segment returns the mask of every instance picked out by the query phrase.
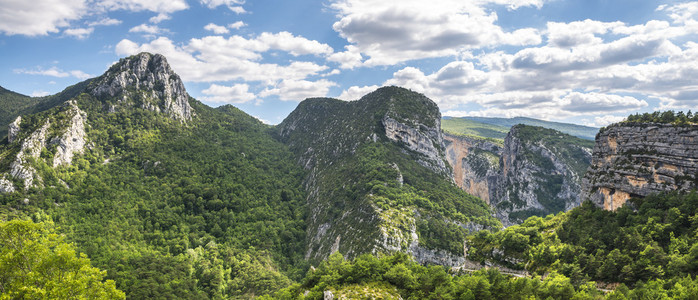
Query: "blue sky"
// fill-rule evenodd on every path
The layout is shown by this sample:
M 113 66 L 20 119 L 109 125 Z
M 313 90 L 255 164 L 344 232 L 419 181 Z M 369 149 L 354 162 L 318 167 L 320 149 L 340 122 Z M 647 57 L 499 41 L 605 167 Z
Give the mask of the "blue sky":
M 523 116 L 603 127 L 633 112 L 698 109 L 698 2 L 619 0 L 445 0 L 431 1 L 327 0 L 323 1 L 281 0 L 0 0 L 0 86 L 24 94 L 38 96 L 56 93 L 70 85 L 101 74 L 119 58 L 145 51 L 164 54 L 192 96 L 212 106 L 230 103 L 272 125 L 280 122 L 306 97 L 333 97 L 351 101 L 383 85 L 400 85 L 422 93 L 438 103 L 443 115 L 507 117 Z

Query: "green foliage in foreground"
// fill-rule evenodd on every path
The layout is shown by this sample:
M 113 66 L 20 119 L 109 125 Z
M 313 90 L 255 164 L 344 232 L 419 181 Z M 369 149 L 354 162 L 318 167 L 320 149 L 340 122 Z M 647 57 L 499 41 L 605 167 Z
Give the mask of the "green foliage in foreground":
M 73 245 L 65 242 L 63 237 L 55 233 L 52 223 L 36 223 L 25 220 L 13 220 L 0 223 L 0 299 L 125 299 L 125 294 L 117 289 L 113 280 L 103 280 L 107 272 L 90 266 L 90 261 L 82 252 L 78 255 Z
M 592 280 L 608 282 L 619 282 L 634 286 L 641 282 L 655 281 L 667 284 L 676 282 L 688 277 L 693 278 L 698 272 L 698 192 L 687 194 L 673 193 L 649 196 L 642 199 L 631 199 L 630 203 L 614 212 L 603 210 L 588 202 L 566 213 L 544 218 L 532 217 L 522 224 L 496 232 L 482 231 L 469 238 L 469 258 L 481 261 L 487 260 L 539 274 L 556 271 L 569 277 L 576 283 Z
M 449 299 L 669 299 L 692 299 L 698 291 L 698 280 L 687 277 L 671 281 L 656 280 L 639 285 L 632 291 L 622 284 L 614 291 L 606 294 L 597 288 L 595 282 L 586 282 L 575 284 L 570 278 L 555 271 L 544 276 L 524 277 L 515 277 L 501 273 L 496 269 L 484 269 L 470 273 L 459 273 L 455 274 L 440 266 L 423 266 L 412 261 L 406 254 L 400 253 L 380 258 L 370 255 L 362 255 L 351 261 L 345 260 L 340 253 L 335 253 L 315 270 L 311 270 L 302 281 L 283 290 L 268 298 L 286 299 L 323 299 L 324 291 L 331 291 L 336 298 L 346 297 L 352 299 L 351 295 L 360 295 L 361 299 Z

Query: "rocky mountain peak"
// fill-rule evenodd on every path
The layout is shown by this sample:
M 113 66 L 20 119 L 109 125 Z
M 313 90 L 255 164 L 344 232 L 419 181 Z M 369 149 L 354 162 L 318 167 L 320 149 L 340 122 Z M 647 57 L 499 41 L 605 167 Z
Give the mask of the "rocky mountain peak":
M 165 57 L 159 54 L 142 53 L 122 59 L 111 67 L 107 72 L 93 81 L 88 89 L 89 94 L 104 100 L 115 99 L 117 101 L 108 101 L 108 110 L 112 111 L 124 106 L 135 106 L 159 112 L 164 112 L 174 119 L 184 122 L 190 120 L 194 112 L 188 101 L 189 97 L 179 76 L 173 72 Z

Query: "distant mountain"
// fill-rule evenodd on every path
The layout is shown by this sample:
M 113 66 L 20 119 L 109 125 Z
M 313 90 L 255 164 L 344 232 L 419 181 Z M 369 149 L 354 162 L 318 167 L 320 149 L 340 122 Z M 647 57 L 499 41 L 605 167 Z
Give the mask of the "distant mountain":
M 450 131 L 462 128 L 461 131 L 454 131 L 454 133 L 461 133 L 470 134 L 470 132 L 480 133 L 475 135 L 484 137 L 503 138 L 500 134 L 495 132 L 501 132 L 502 128 L 507 128 L 503 135 L 506 136 L 507 129 L 519 124 L 542 127 L 552 129 L 581 138 L 593 141 L 600 128 L 565 123 L 545 121 L 526 117 L 505 118 L 483 117 L 463 117 L 459 118 L 453 117 L 444 117 L 444 124 L 448 124 L 443 128 Z M 488 127 L 479 124 L 486 124 L 496 126 L 494 127 Z

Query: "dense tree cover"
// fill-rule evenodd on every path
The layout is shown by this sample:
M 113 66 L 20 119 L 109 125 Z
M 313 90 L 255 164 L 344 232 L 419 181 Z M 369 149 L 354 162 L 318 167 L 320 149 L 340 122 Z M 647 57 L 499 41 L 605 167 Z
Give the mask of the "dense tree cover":
M 683 125 L 691 123 L 698 123 L 698 114 L 695 114 L 689 110 L 689 111 L 685 113 L 681 111 L 676 112 L 672 110 L 666 111 L 657 111 L 650 113 L 645 113 L 641 114 L 637 113 L 629 116 L 626 118 L 625 122 L 644 122 L 663 123 L 667 123 L 679 125 Z
M 290 278 L 300 278 L 308 266 L 302 257 L 305 243 L 305 193 L 300 182 L 304 175 L 284 145 L 271 138 L 266 125 L 230 106 L 213 109 L 191 99 L 198 117 L 188 124 L 181 124 L 163 114 L 141 109 L 122 109 L 114 113 L 105 113 L 103 103 L 83 93 L 77 98 L 79 106 L 88 113 L 87 132 L 89 145 L 85 154 L 76 156 L 71 166 L 52 168 L 51 163 L 56 147 L 50 145 L 33 164 L 42 179 L 41 186 L 0 195 L 0 212 L 7 218 L 25 219 L 36 212 L 44 212 L 51 216 L 67 239 L 90 257 L 94 265 L 107 271 L 106 278 L 115 280 L 117 286 L 130 298 L 203 298 L 244 297 L 276 290 L 288 284 Z M 64 121 L 63 107 L 57 107 L 41 113 L 26 116 L 27 122 L 22 134 L 28 134 L 48 118 L 54 125 Z M 0 145 L 4 153 L 16 153 L 17 143 Z M 12 157 L 2 160 L 6 169 Z
M 626 205 L 614 212 L 603 210 L 588 202 L 566 213 L 544 218 L 532 217 L 522 224 L 497 232 L 481 231 L 469 238 L 469 258 L 478 261 L 490 261 L 539 274 L 555 271 L 568 276 L 575 284 L 590 280 L 606 282 L 618 282 L 633 286 L 650 281 L 661 282 L 664 287 L 675 284 L 686 278 L 693 278 L 698 272 L 698 201 L 698 195 L 695 191 L 688 194 L 671 193 L 631 199 L 630 205 Z
M 29 220 L 13 220 L 11 221 L 0 221 L 0 299 L 125 299 L 124 293 L 117 289 L 113 280 L 104 280 L 106 272 L 91 266 L 90 261 L 83 253 L 78 254 L 73 245 L 65 242 L 63 236 L 56 233 L 52 222 L 42 223 L 35 223 Z
M 556 272 L 549 273 L 544 276 L 524 277 L 515 277 L 501 273 L 496 269 L 484 269 L 471 273 L 450 271 L 440 266 L 423 266 L 412 261 L 406 254 L 400 253 L 379 258 L 368 254 L 360 256 L 352 261 L 345 260 L 340 253 L 335 253 L 316 269 L 309 271 L 302 281 L 278 292 L 269 298 L 282 299 L 323 299 L 324 291 L 330 291 L 336 297 L 359 294 L 362 299 L 449 299 L 659 299 L 670 297 L 678 299 L 692 299 L 698 289 L 698 282 L 689 278 L 679 279 L 666 289 L 664 281 L 653 281 L 631 290 L 624 285 L 612 292 L 606 294 L 597 288 L 593 281 L 575 285 L 570 278 Z

